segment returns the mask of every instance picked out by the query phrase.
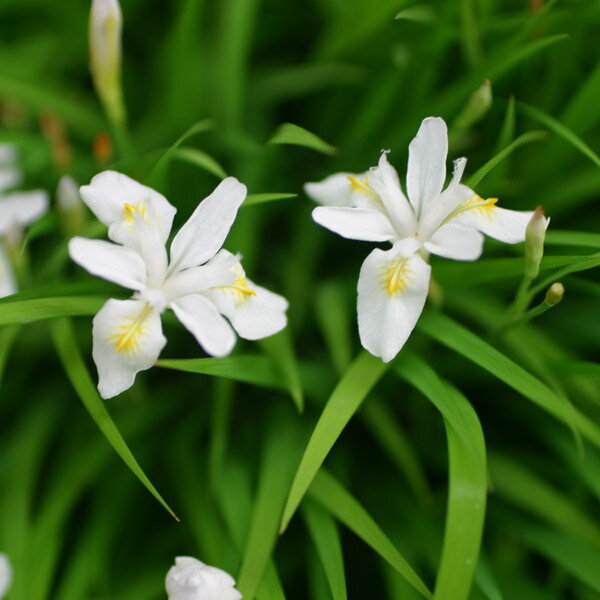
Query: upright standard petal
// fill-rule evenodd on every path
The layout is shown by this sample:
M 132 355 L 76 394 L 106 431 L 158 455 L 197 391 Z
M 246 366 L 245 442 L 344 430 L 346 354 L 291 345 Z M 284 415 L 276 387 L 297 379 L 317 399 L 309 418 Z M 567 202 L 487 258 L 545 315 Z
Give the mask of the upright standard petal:
M 236 337 L 231 327 L 221 315 L 213 303 L 207 298 L 199 294 L 192 294 L 173 301 L 170 305 L 178 319 L 192 334 L 203 349 L 209 354 L 216 357 L 222 357 L 228 355 L 235 345 Z
M 448 139 L 446 122 L 438 117 L 429 117 L 424 119 L 416 136 L 409 145 L 409 156 L 407 174 L 407 193 L 412 206 L 419 217 L 438 196 L 442 190 L 446 175 L 446 162 L 448 150 Z
M 4 234 L 12 228 L 16 226 L 22 227 L 36 220 L 44 214 L 48 208 L 48 194 L 42 190 L 35 190 L 26 192 L 15 192 L 0 198 L 0 234 Z
M 150 368 L 154 365 L 166 343 L 166 339 L 162 333 L 160 314 L 148 303 L 138 300 L 119 300 L 109 299 L 93 319 L 93 356 L 99 375 L 98 389 L 104 399 L 111 398 L 132 386 L 137 373 Z
M 315 222 L 339 235 L 348 239 L 376 242 L 390 241 L 398 237 L 398 234 L 389 220 L 382 212 L 360 208 L 336 207 L 317 207 L 312 211 L 312 216 Z
M 12 569 L 8 557 L 4 554 L 0 552 L 0 600 L 5 597 L 10 587 L 12 580 Z
M 212 194 L 202 201 L 188 220 L 176 235 L 171 246 L 171 272 L 178 271 L 203 264 L 215 255 L 222 246 L 236 217 L 239 208 L 246 196 L 247 188 L 234 177 L 228 177 L 219 184 Z
M 353 205 L 353 187 L 352 180 L 360 180 L 364 175 L 360 175 L 342 172 L 331 175 L 320 182 L 309 182 L 304 185 L 304 190 L 307 196 L 316 202 L 324 206 L 344 206 L 349 207 Z
M 410 204 L 402 192 L 398 175 L 394 167 L 389 164 L 387 157 L 387 150 L 381 154 L 378 166 L 370 170 L 367 179 L 368 184 L 373 191 L 377 194 L 391 222 L 398 233 L 398 237 L 405 237 L 414 233 L 416 226 L 416 216 Z
M 358 284 L 358 321 L 361 343 L 368 351 L 388 362 L 393 359 L 403 346 L 413 330 L 422 311 L 428 294 L 431 268 L 419 254 L 407 255 L 396 248 L 386 251 L 374 249 L 362 264 Z
M 474 228 L 486 235 L 506 243 L 513 244 L 525 241 L 525 234 L 528 223 L 533 215 L 533 211 L 514 211 L 498 207 L 496 198 L 484 199 L 475 194 L 458 206 L 447 222 Z
M 241 600 L 242 596 L 239 591 L 234 588 L 235 580 L 226 572 L 215 567 L 209 566 L 192 557 L 177 557 L 174 566 L 170 568 L 166 576 L 165 585 L 169 600 Z
M 109 227 L 109 236 L 113 241 L 130 246 L 136 242 L 135 218 L 137 214 L 147 221 L 149 207 L 153 208 L 153 217 L 164 245 L 170 233 L 176 209 L 169 203 L 163 195 L 123 174 L 113 171 L 104 171 L 93 178 L 90 184 L 80 188 L 81 197 L 97 218 Z
M 17 292 L 17 286 L 12 266 L 4 245 L 0 242 L 0 297 L 3 297 L 11 295 Z
M 107 241 L 75 237 L 70 240 L 68 245 L 69 253 L 72 260 L 92 274 L 132 290 L 140 290 L 145 287 L 147 278 L 146 266 L 142 258 L 136 251 Z
M 463 226 L 453 222 L 444 225 L 437 230 L 428 242 L 423 243 L 426 250 L 431 253 L 447 258 L 460 261 L 475 261 L 481 256 L 483 249 L 483 243 L 484 239 L 482 234 L 474 228 Z

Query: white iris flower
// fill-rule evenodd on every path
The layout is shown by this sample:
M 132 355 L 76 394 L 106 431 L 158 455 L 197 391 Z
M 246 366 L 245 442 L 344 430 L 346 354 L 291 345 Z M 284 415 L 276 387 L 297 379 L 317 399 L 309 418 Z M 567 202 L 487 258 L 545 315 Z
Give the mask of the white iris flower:
M 4 554 L 0 552 L 0 600 L 7 594 L 11 584 L 12 580 L 12 569 L 8 557 Z
M 386 151 L 382 153 L 378 166 L 363 174 L 337 173 L 318 183 L 305 184 L 306 194 L 322 205 L 314 209 L 313 218 L 317 223 L 346 238 L 374 242 L 389 242 L 393 247 L 388 250 L 374 249 L 362 264 L 358 284 L 358 323 L 361 342 L 368 351 L 387 362 L 394 358 L 409 337 L 423 309 L 429 289 L 431 269 L 427 261 L 429 253 L 456 260 L 471 261 L 478 259 L 482 253 L 484 234 L 507 243 L 524 242 L 526 227 L 533 213 L 498 208 L 496 198 L 484 199 L 460 182 L 466 163 L 465 157 L 455 160 L 452 180 L 444 191 L 448 145 L 447 126 L 439 116 L 425 119 L 410 145 L 406 183 L 407 197 L 403 193 L 396 170 L 388 163 Z
M 226 572 L 215 567 L 209 566 L 192 557 L 176 557 L 175 565 L 171 567 L 166 576 L 166 589 L 168 596 L 168 600 L 241 600 L 242 596 L 239 591 L 234 588 L 235 580 Z
M 165 246 L 176 210 L 162 195 L 120 173 L 106 171 L 94 177 L 91 184 L 80 189 L 83 200 L 99 219 L 109 227 L 108 234 L 112 242 L 75 237 L 69 242 L 69 252 L 72 259 L 92 274 L 135 291 L 130 300 L 109 299 L 95 317 L 93 324 L 93 355 L 99 374 L 98 388 L 103 398 L 115 396 L 131 386 L 137 373 L 153 366 L 166 343 L 161 326 L 160 314 L 169 307 L 208 354 L 221 358 L 230 353 L 236 342 L 235 330 L 243 338 L 254 340 L 272 335 L 285 327 L 287 302 L 284 298 L 256 285 L 246 277 L 238 257 L 221 248 L 246 195 L 246 187 L 233 177 L 227 178 L 201 203 L 171 242 L 169 258 Z
M 7 190 L 14 187 L 20 183 L 22 178 L 21 172 L 17 165 L 17 154 L 15 148 L 9 144 L 0 144 L 0 237 L 2 241 L 0 245 L 0 297 L 11 295 L 17 292 L 17 285 L 10 259 L 6 250 L 6 244 L 12 244 L 19 243 L 23 228 L 43 215 L 48 210 L 48 194 L 42 190 L 6 192 Z

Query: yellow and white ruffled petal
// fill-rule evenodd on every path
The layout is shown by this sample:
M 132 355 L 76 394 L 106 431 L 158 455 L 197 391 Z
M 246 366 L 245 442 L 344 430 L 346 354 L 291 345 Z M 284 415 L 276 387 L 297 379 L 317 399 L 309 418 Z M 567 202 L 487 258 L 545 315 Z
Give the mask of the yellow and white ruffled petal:
M 104 240 L 90 239 L 79 237 L 74 237 L 69 241 L 68 248 L 71 259 L 90 273 L 96 276 L 133 290 L 141 290 L 146 286 L 147 278 L 146 266 L 142 258 L 136 251 Z
M 10 562 L 8 558 L 4 553 L 0 553 L 0 599 L 4 598 L 8 592 L 12 582 L 12 568 Z
M 14 192 L 0 198 L 0 234 L 4 234 L 16 226 L 23 227 L 36 220 L 48 211 L 48 193 L 42 190 L 34 190 L 25 192 Z
M 4 245 L 0 243 L 0 297 L 4 297 L 9 296 L 17 292 L 18 289 L 12 266 Z
M 460 261 L 475 261 L 482 255 L 484 238 L 482 234 L 474 228 L 460 225 L 454 222 L 441 226 L 434 234 L 429 241 L 423 244 L 426 250 L 431 253 L 447 258 Z
M 312 216 L 315 222 L 345 238 L 364 241 L 378 242 L 391 241 L 399 236 L 390 221 L 383 213 L 373 210 L 361 208 L 337 207 L 317 207 L 312 212 Z
M 324 206 L 344 206 L 348 207 L 353 206 L 353 189 L 352 180 L 359 181 L 365 176 L 363 175 L 341 172 L 327 177 L 319 182 L 309 182 L 304 185 L 304 190 L 307 196 L 316 202 Z
M 190 294 L 171 302 L 170 306 L 181 323 L 187 328 L 207 354 L 217 357 L 223 357 L 229 354 L 235 345 L 236 337 L 232 328 L 221 315 L 211 300 L 199 294 Z
M 176 209 L 170 204 L 164 196 L 151 188 L 143 185 L 123 174 L 113 171 L 105 171 L 96 175 L 89 184 L 81 187 L 80 192 L 82 199 L 99 220 L 110 228 L 109 236 L 116 242 L 131 246 L 136 241 L 135 228 L 135 214 L 148 219 L 148 208 L 152 207 L 153 217 L 164 245 L 170 233 Z
M 98 371 L 99 379 L 98 388 L 101 396 L 106 399 L 117 395 L 133 385 L 137 372 L 151 368 L 155 364 L 167 341 L 162 332 L 159 312 L 146 302 L 139 300 L 119 300 L 109 299 L 93 319 L 93 357 Z
M 448 137 L 446 124 L 442 118 L 436 117 L 429 117 L 424 119 L 416 136 L 409 145 L 409 156 L 407 172 L 407 193 L 411 204 L 418 215 L 423 214 L 433 202 L 437 200 L 446 178 L 446 162 L 448 150 Z
M 251 280 L 245 279 L 243 285 L 238 288 L 231 286 L 213 290 L 207 295 L 214 302 L 218 309 L 230 322 L 240 337 L 250 340 L 256 340 L 271 336 L 285 328 L 287 324 L 286 312 L 288 308 L 288 302 L 284 297 L 255 284 Z
M 530 211 L 517 211 L 500 208 L 496 204 L 496 199 L 483 200 L 479 197 L 479 203 L 475 200 L 472 207 L 458 213 L 450 222 L 473 228 L 488 236 L 509 244 L 523 242 L 525 238 L 526 227 L 534 213 Z
M 402 191 L 399 179 L 397 172 L 393 166 L 389 164 L 387 157 L 387 151 L 382 151 L 379 161 L 378 166 L 371 169 L 368 174 L 366 180 L 371 188 L 379 198 L 395 229 L 399 232 L 400 236 L 409 235 L 414 231 L 416 220 L 415 214 L 411 206 Z
M 362 264 L 358 284 L 358 324 L 361 343 L 369 352 L 387 362 L 393 359 L 403 346 L 413 330 L 422 311 L 428 294 L 431 268 L 419 254 L 406 257 L 393 248 L 387 251 L 376 249 L 371 252 Z
M 202 264 L 214 256 L 223 244 L 235 219 L 239 208 L 246 196 L 247 188 L 234 177 L 228 177 L 221 182 L 213 192 L 201 202 L 189 219 L 175 236 L 171 246 L 171 263 L 177 271 Z

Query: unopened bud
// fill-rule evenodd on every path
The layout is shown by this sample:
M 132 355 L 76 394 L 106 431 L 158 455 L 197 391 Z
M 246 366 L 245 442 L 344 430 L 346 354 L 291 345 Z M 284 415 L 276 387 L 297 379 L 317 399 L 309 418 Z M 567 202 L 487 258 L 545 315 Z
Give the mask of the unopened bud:
M 545 233 L 550 220 L 544 216 L 544 207 L 538 206 L 535 211 L 528 224 L 526 229 L 525 242 L 525 256 L 526 260 L 525 273 L 526 277 L 533 279 L 539 274 L 540 265 L 544 251 L 544 247 Z
M 492 89 L 490 80 L 486 79 L 480 87 L 476 89 L 470 97 L 467 103 L 457 117 L 454 123 L 455 129 L 467 129 L 483 118 L 490 108 L 492 104 Z
M 550 307 L 552 307 L 559 303 L 563 299 L 564 293 L 564 288 L 563 284 L 559 282 L 556 282 L 551 285 L 546 294 L 545 299 L 545 303 Z
M 125 117 L 122 98 L 120 78 L 121 70 L 121 46 L 122 14 L 118 0 L 92 0 L 92 4 L 89 24 L 90 68 L 96 90 L 111 120 L 117 123 L 122 123 Z
M 65 233 L 73 235 L 79 232 L 85 220 L 85 212 L 83 203 L 78 190 L 78 185 L 72 177 L 65 175 L 59 181 L 56 194 L 57 205 L 61 219 L 62 228 Z

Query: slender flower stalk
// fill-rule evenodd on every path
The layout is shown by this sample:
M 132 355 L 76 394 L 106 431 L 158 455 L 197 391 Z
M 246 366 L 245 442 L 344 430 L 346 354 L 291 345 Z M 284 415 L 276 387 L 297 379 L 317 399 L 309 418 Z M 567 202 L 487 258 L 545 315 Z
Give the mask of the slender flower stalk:
M 99 374 L 98 390 L 104 399 L 114 396 L 131 387 L 137 373 L 153 366 L 167 341 L 162 332 L 160 314 L 170 308 L 179 320 L 192 334 L 203 349 L 212 356 L 223 357 L 231 352 L 236 342 L 235 332 L 243 338 L 254 340 L 272 335 L 286 326 L 287 300 L 255 284 L 245 276 L 239 257 L 221 248 L 246 194 L 246 187 L 233 177 L 227 178 L 202 202 L 174 237 L 167 255 L 166 244 L 176 210 L 161 194 L 119 173 L 107 171 L 94 177 L 91 184 L 80 189 L 83 200 L 99 219 L 108 226 L 108 235 L 112 242 L 75 237 L 69 241 L 69 252 L 72 259 L 90 273 L 134 291 L 130 300 L 109 299 L 95 317 L 93 324 L 93 355 Z
M 235 587 L 235 580 L 226 572 L 215 567 L 209 566 L 192 557 L 176 557 L 174 566 L 169 569 L 166 578 L 165 585 L 169 600 L 241 600 L 242 596 Z
M 513 244 L 524 241 L 526 227 L 533 213 L 508 210 L 498 207 L 496 198 L 482 198 L 461 182 L 466 163 L 465 157 L 455 161 L 452 179 L 445 189 L 448 137 L 446 124 L 441 118 L 431 117 L 423 121 L 417 135 L 410 144 L 405 197 L 396 171 L 389 163 L 384 150 L 377 166 L 362 174 L 340 173 L 331 176 L 319 183 L 306 184 L 305 193 L 322 205 L 313 210 L 313 218 L 318 223 L 345 238 L 366 241 L 391 243 L 389 250 L 374 249 L 363 263 L 358 280 L 358 323 L 361 342 L 366 349 L 386 362 L 394 358 L 409 337 L 424 307 L 430 284 L 431 268 L 428 262 L 429 253 L 460 261 L 475 261 L 482 255 L 484 234 L 504 242 Z

